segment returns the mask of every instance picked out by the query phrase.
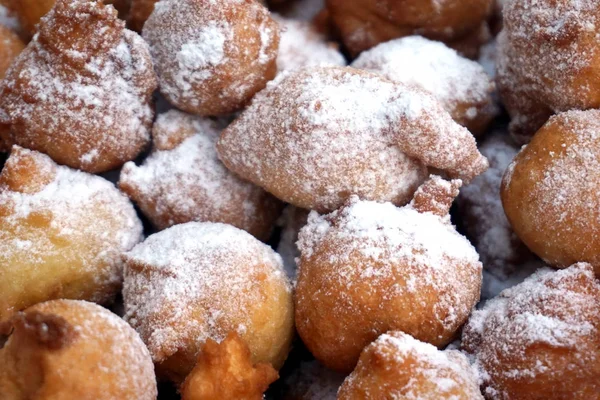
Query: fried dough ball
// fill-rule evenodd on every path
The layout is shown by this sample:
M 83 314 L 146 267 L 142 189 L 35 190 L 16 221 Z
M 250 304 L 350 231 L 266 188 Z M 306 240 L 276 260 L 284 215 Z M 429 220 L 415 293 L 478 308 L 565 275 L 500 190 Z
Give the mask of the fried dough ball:
M 4 141 L 46 153 L 59 163 L 94 173 L 107 171 L 135 158 L 150 142 L 150 128 L 154 113 L 151 98 L 157 83 L 147 46 L 138 35 L 124 28 L 124 22 L 119 20 L 113 7 L 104 5 L 101 1 L 71 0 L 59 0 L 54 8 L 41 20 L 39 33 L 12 65 L 0 87 L 0 123 L 10 127 L 10 134 Z
M 493 298 L 503 290 L 519 283 L 538 269 L 544 264 L 533 255 L 513 231 L 505 215 L 500 196 L 500 192 L 502 177 L 511 162 L 518 152 L 518 148 L 512 141 L 507 131 L 498 131 L 488 137 L 479 148 L 482 154 L 489 160 L 490 168 L 481 175 L 475 178 L 470 185 L 462 188 L 457 201 L 463 227 L 467 236 L 478 251 L 483 267 L 482 299 L 488 299 Z
M 26 399 L 49 400 L 93 399 L 98 400 L 154 400 L 157 396 L 156 380 L 151 357 L 139 336 L 128 324 L 106 309 L 89 302 L 70 300 L 52 300 L 29 308 L 17 314 L 5 324 L 6 333 L 10 335 L 4 347 L 0 348 L 0 392 L 3 400 L 21 400 Z
M 301 230 L 298 245 L 301 253 L 296 291 L 296 327 L 303 341 L 314 356 L 327 367 L 343 372 L 350 372 L 354 367 L 363 348 L 381 334 L 391 330 L 400 330 L 420 340 L 442 347 L 451 341 L 479 299 L 482 267 L 475 250 L 467 240 L 456 231 L 449 221 L 448 211 L 452 201 L 457 194 L 460 181 L 447 182 L 437 177 L 433 177 L 420 187 L 410 205 L 398 209 L 390 203 L 361 202 L 354 196 L 342 208 L 328 215 L 321 216 L 314 212 L 309 215 L 308 224 Z
M 129 197 L 139 205 L 143 212 L 160 231 L 176 224 L 194 221 L 204 221 L 228 223 L 246 231 L 263 240 L 268 240 L 275 222 L 282 209 L 282 203 L 253 184 L 241 180 L 227 169 L 218 159 L 215 147 L 221 129 L 214 121 L 172 110 L 159 116 L 153 127 L 154 152 L 138 167 L 132 162 L 125 164 L 120 177 L 119 186 Z
M 279 23 L 281 30 L 281 35 L 277 62 L 278 72 L 303 68 L 306 67 L 322 65 L 329 65 L 346 66 L 346 60 L 339 50 L 337 44 L 331 42 L 327 42 L 325 36 L 319 33 L 310 22 L 288 19 L 278 16 L 273 17 Z
M 463 333 L 463 346 L 473 357 L 482 377 L 485 397 L 490 400 L 510 399 L 515 400 L 556 400 L 563 399 L 580 400 L 597 399 L 600 392 L 600 283 L 594 277 L 593 269 L 589 264 L 579 263 L 562 271 L 541 270 L 519 285 L 505 291 L 498 297 L 486 303 L 484 308 L 473 313 Z
M 504 9 L 504 28 L 498 38 L 497 82 L 502 99 L 512 119 L 510 125 L 511 133 L 522 143 L 528 142 L 536 131 L 545 123 L 551 114 L 574 109 L 587 109 L 600 108 L 600 44 L 597 39 L 600 32 L 600 2 L 593 0 L 572 1 L 568 0 L 516 0 L 506 2 Z
M 419 341 L 400 331 L 392 331 L 382 335 L 363 350 L 357 365 L 353 372 L 346 378 L 339 391 L 337 399 L 342 400 L 410 399 L 431 400 L 447 399 L 464 400 L 483 400 L 474 372 L 471 368 L 467 359 L 463 354 L 455 350 L 441 351 L 429 344 Z
M 600 110 L 565 112 L 551 118 L 534 137 L 530 144 L 519 153 L 506 171 L 502 184 L 501 195 L 505 213 L 515 232 L 528 248 L 552 266 L 564 268 L 578 261 L 590 262 L 600 276 L 600 198 L 598 194 L 600 187 L 598 172 L 600 168 Z
M 350 68 L 334 67 L 316 67 L 282 74 L 254 99 L 251 105 L 230 125 L 224 130 L 217 145 L 219 157 L 229 169 L 243 178 L 260 186 L 282 200 L 302 208 L 326 212 L 337 209 L 353 194 L 367 200 L 390 201 L 398 205 L 407 204 L 418 186 L 427 176 L 427 165 L 444 171 L 450 176 L 468 180 L 487 169 L 487 162 L 477 150 L 474 138 L 467 130 L 455 123 L 432 96 L 418 89 L 389 81 L 378 75 Z
M 497 112 L 492 96 L 495 86 L 480 64 L 462 57 L 442 43 L 429 40 L 419 36 L 410 36 L 380 44 L 373 48 L 364 52 L 352 63 L 352 67 L 376 72 L 393 81 L 417 86 L 433 95 L 456 122 L 465 127 L 474 134 L 478 135 L 483 133 Z
M 467 37 L 477 31 L 490 13 L 493 0 L 468 0 L 446 1 L 441 2 L 436 0 L 326 0 L 331 19 L 349 52 L 354 56 L 379 44 L 397 38 L 417 34 L 433 39 L 447 42 L 454 41 Z
M 252 364 L 251 353 L 246 344 L 237 333 L 231 333 L 220 344 L 211 339 L 207 340 L 200 351 L 197 363 L 186 379 L 181 390 L 183 400 L 263 400 L 263 394 L 271 383 L 278 379 L 278 373 L 269 363 Z
M 244 231 L 225 224 L 192 222 L 175 226 L 151 236 L 124 256 L 126 263 L 123 295 L 127 321 L 139 332 L 149 349 L 160 375 L 181 383 L 193 367 L 199 352 L 206 339 L 221 341 L 232 331 L 237 332 L 251 350 L 253 362 L 267 362 L 279 370 L 287 356 L 293 335 L 293 307 L 291 287 L 283 270 L 281 259 L 273 250 Z
M 112 299 L 121 286 L 122 266 L 121 253 L 130 249 L 142 239 L 142 226 L 130 201 L 110 183 L 102 178 L 56 165 L 48 156 L 15 146 L 0 175 L 0 321 L 5 320 L 15 312 L 42 301 L 60 298 L 84 299 L 96 302 L 105 302 Z
M 145 23 L 152 13 L 154 9 L 154 5 L 160 0 L 131 0 L 131 5 L 128 17 L 130 28 L 141 33 Z
M 4 78 L 7 70 L 14 60 L 22 51 L 25 47 L 25 45 L 16 33 L 15 33 L 8 28 L 0 24 L 0 80 Z
M 268 81 L 274 78 L 277 69 L 276 62 L 279 43 L 279 25 L 271 18 L 267 9 L 255 0 L 240 1 L 236 0 L 164 0 L 156 5 L 143 30 L 143 36 L 149 44 L 159 78 L 160 91 L 169 102 L 183 111 L 204 116 L 216 116 L 229 114 L 242 109 L 259 90 L 263 89 Z

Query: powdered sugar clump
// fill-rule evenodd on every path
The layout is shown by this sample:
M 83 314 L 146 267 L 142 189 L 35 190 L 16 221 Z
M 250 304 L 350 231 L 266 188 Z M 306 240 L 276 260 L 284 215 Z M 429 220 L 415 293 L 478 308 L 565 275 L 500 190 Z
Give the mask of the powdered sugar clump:
M 456 124 L 433 97 L 419 90 L 386 80 L 377 75 L 349 68 L 331 67 L 317 67 L 282 74 L 263 91 L 257 95 L 249 108 L 223 132 L 218 144 L 219 155 L 228 168 L 286 201 L 301 207 L 323 210 L 336 209 L 351 194 L 357 194 L 363 198 L 392 201 L 398 204 L 405 204 L 426 174 L 425 165 L 445 170 L 451 175 L 469 180 L 487 167 L 486 161 L 476 150 L 475 141 L 468 131 Z
M 494 107 L 491 97 L 494 88 L 494 84 L 481 66 L 475 62 L 460 56 L 455 50 L 451 49 L 441 42 L 432 41 L 419 36 L 410 36 L 386 42 L 364 52 L 352 63 L 352 67 L 373 71 L 381 74 L 390 80 L 420 87 L 433 95 L 456 120 L 466 122 L 475 119 L 479 112 L 490 114 L 494 114 Z
M 588 375 L 586 365 L 598 365 L 598 343 L 600 315 L 600 286 L 596 280 L 591 265 L 581 263 L 564 270 L 556 271 L 542 269 L 518 285 L 501 293 L 497 298 L 487 302 L 483 309 L 473 312 L 463 335 L 463 345 L 473 356 L 480 373 L 485 392 L 491 398 L 509 398 L 515 387 L 526 391 L 541 381 L 546 382 L 544 389 L 547 393 L 573 393 L 562 388 L 566 373 L 569 379 L 584 384 L 595 393 L 598 389 L 598 376 Z M 585 390 L 582 384 L 576 389 Z
M 174 226 L 150 237 L 125 255 L 126 262 L 124 290 L 125 318 L 140 334 L 147 345 L 155 362 L 160 363 L 179 351 L 195 353 L 208 337 L 220 342 L 230 331 L 235 330 L 243 337 L 247 330 L 252 328 L 253 306 L 268 301 L 266 287 L 279 287 L 283 290 L 291 290 L 282 267 L 281 258 L 269 248 L 244 231 L 225 224 L 191 222 Z
M 311 23 L 274 16 L 276 21 L 281 25 L 281 37 L 277 62 L 278 71 L 283 71 L 297 69 L 310 66 L 327 65 L 337 65 L 342 66 L 346 65 L 346 60 L 340 52 L 336 44 L 327 42 L 325 37 L 316 31 Z

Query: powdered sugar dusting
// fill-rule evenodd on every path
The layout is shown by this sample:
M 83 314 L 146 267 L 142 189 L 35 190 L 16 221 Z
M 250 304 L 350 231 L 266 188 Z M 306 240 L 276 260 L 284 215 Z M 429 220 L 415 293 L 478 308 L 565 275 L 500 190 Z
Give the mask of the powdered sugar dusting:
M 70 268 L 83 274 L 93 272 L 99 285 L 117 285 L 121 282 L 122 270 L 121 252 L 129 250 L 142 239 L 142 227 L 133 207 L 126 197 L 109 182 L 99 177 L 55 165 L 46 155 L 15 147 L 2 175 L 18 174 L 17 169 L 29 164 L 22 164 L 22 157 L 31 157 L 37 162 L 35 169 L 30 167 L 28 173 L 36 174 L 34 179 L 49 178 L 47 183 L 40 181 L 36 190 L 23 192 L 11 190 L 7 184 L 0 186 L 0 208 L 2 208 L 0 228 L 0 265 L 9 265 L 13 263 L 24 263 L 34 268 L 43 268 L 50 259 L 67 260 Z M 95 301 L 107 301 L 103 298 L 90 298 Z M 79 248 L 85 242 L 85 251 Z
M 326 68 L 316 67 L 290 73 L 283 73 L 263 91 L 257 95 L 249 108 L 223 132 L 218 145 L 219 156 L 230 169 L 285 200 L 301 207 L 328 210 L 337 208 L 347 198 L 347 194 L 356 194 L 366 199 L 388 200 L 401 204 L 406 203 L 424 176 L 424 164 L 437 167 L 467 180 L 486 168 L 486 162 L 477 151 L 473 137 L 465 130 L 456 124 L 433 97 L 417 89 L 388 81 L 376 75 L 348 68 L 330 67 Z M 282 187 L 273 187 L 272 182 L 282 182 L 288 187 L 284 199 Z
M 451 49 L 441 42 L 432 41 L 419 36 L 410 36 L 386 42 L 364 52 L 352 63 L 353 67 L 377 72 L 391 80 L 410 85 L 415 85 L 432 94 L 455 119 L 466 120 L 471 120 L 478 116 L 478 108 L 482 108 L 481 112 L 493 112 L 493 107 L 491 95 L 494 89 L 494 85 L 481 66 L 475 62 L 460 56 L 455 50 Z M 464 107 L 465 103 L 471 105 L 473 112 L 465 112 Z
M 122 170 L 119 186 L 137 203 L 156 226 L 162 229 L 180 223 L 195 221 L 227 222 L 261 237 L 265 232 L 269 232 L 279 209 L 277 202 L 262 190 L 250 183 L 241 180 L 226 169 L 217 157 L 215 146 L 221 128 L 213 121 L 173 110 L 159 116 L 154 126 L 155 149 L 140 167 L 128 162 Z
M 278 71 L 283 71 L 297 69 L 310 66 L 327 65 L 337 65 L 342 66 L 346 65 L 346 60 L 340 52 L 336 44 L 327 42 L 324 36 L 317 32 L 315 28 L 308 22 L 288 19 L 276 16 L 274 16 L 275 20 L 281 25 L 281 37 L 277 62 Z
M 369 386 L 362 387 L 363 380 L 371 384 L 370 378 L 377 379 L 374 375 L 373 367 L 377 371 L 384 369 L 397 378 L 397 381 L 380 380 L 378 389 L 385 394 L 386 398 L 400 398 L 408 400 L 424 400 L 469 398 L 474 400 L 483 398 L 480 394 L 475 375 L 464 355 L 454 350 L 440 351 L 435 346 L 419 341 L 408 335 L 398 331 L 392 331 L 382 335 L 362 352 L 371 355 L 362 359 L 354 372 L 346 379 L 340 392 L 344 393 L 345 389 L 351 393 L 355 390 L 368 390 Z
M 112 393 L 135 395 L 138 400 L 149 400 L 156 399 L 157 394 L 156 381 L 153 364 L 149 352 L 137 333 L 123 320 L 111 312 L 95 304 L 84 301 L 68 300 L 57 300 L 36 305 L 33 309 L 40 312 L 59 315 L 66 319 L 75 329 L 77 336 L 72 352 L 68 347 L 65 351 L 75 360 L 77 356 L 75 352 L 86 346 L 92 347 L 99 346 L 103 355 L 94 357 L 95 367 L 99 376 L 109 381 L 112 388 Z M 72 376 L 73 363 L 57 362 L 52 364 L 53 375 L 66 377 Z M 82 358 L 87 355 L 82 353 Z
M 127 321 L 138 330 L 148 347 L 155 362 L 161 362 L 191 342 L 200 344 L 208 338 L 223 340 L 230 329 L 244 335 L 246 327 L 249 305 L 264 301 L 265 293 L 259 288 L 265 281 L 290 288 L 283 270 L 281 258 L 269 248 L 242 230 L 223 224 L 192 222 L 175 226 L 151 236 L 124 256 L 128 262 L 125 271 L 124 297 Z
M 482 377 L 482 383 L 486 388 L 486 393 L 495 398 L 506 398 L 507 394 L 497 382 L 520 382 L 523 386 L 538 380 L 545 380 L 550 385 L 562 383 L 564 373 L 568 372 L 574 379 L 584 365 L 595 365 L 598 361 L 597 345 L 600 302 L 600 286 L 596 280 L 591 265 L 581 263 L 560 271 L 542 269 L 518 285 L 501 293 L 499 297 L 487 302 L 484 308 L 473 313 L 463 334 L 463 344 L 473 355 Z M 558 352 L 562 349 L 567 352 L 550 356 L 549 352 Z M 558 356 L 561 362 L 551 361 Z
M 150 140 L 150 125 L 154 114 L 150 102 L 152 93 L 157 86 L 147 45 L 137 34 L 124 29 L 124 23 L 118 21 L 113 8 L 91 2 L 77 1 L 68 6 L 61 4 L 43 18 L 38 33 L 15 62 L 2 83 L 0 101 L 0 122 L 12 126 L 12 139 L 15 143 L 48 153 L 51 157 L 71 166 L 93 171 L 114 168 L 124 161 L 134 158 Z M 76 43 L 68 43 L 59 35 L 68 35 L 68 29 L 56 26 L 65 18 L 72 18 L 85 34 L 104 19 L 90 17 L 94 12 L 106 19 L 103 32 L 94 32 L 95 36 L 80 46 Z M 98 168 L 93 165 L 100 159 L 104 160 Z M 63 159 L 66 153 L 76 158 Z

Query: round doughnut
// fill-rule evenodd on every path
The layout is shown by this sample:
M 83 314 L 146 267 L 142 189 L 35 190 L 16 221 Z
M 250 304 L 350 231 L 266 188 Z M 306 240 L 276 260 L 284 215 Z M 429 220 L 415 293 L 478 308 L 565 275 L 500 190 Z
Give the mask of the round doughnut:
M 465 400 L 483 400 L 475 375 L 465 355 L 455 350 L 441 351 L 428 343 L 424 343 L 400 331 L 392 331 L 382 335 L 363 350 L 357 365 L 353 372 L 346 378 L 338 393 L 337 400 L 400 399 L 437 400 L 442 399 Z
M 252 361 L 270 363 L 279 370 L 287 356 L 293 335 L 293 307 L 291 287 L 283 270 L 281 259 L 272 249 L 243 231 L 225 224 L 192 222 L 172 227 L 151 236 L 124 256 L 126 264 L 123 295 L 127 321 L 138 331 L 149 349 L 160 375 L 180 383 L 193 368 L 200 348 L 208 338 L 221 342 L 230 332 L 236 331 L 248 346 L 252 354 Z
M 39 302 L 60 298 L 82 299 L 97 302 L 106 302 L 112 299 L 121 287 L 122 267 L 121 253 L 130 249 L 142 239 L 142 226 L 129 200 L 105 179 L 56 165 L 50 158 L 42 154 L 15 146 L 0 175 L 0 322 L 16 312 Z
M 519 150 L 514 144 L 507 131 L 498 131 L 488 136 L 479 148 L 481 152 L 489 161 L 490 166 L 488 170 L 474 179 L 471 183 L 462 189 L 457 200 L 458 208 L 461 218 L 462 228 L 477 250 L 483 265 L 482 299 L 488 299 L 493 298 L 506 288 L 511 287 L 521 282 L 543 265 L 527 248 L 513 231 L 506 217 L 500 196 L 502 176 Z
M 576 262 L 590 262 L 600 276 L 600 197 L 597 193 L 600 189 L 600 110 L 565 112 L 552 117 L 535 135 L 530 144 L 517 155 L 505 173 L 502 184 L 501 197 L 505 213 L 514 231 L 529 249 L 549 264 L 556 267 L 566 267 Z
M 5 77 L 6 72 L 14 60 L 22 51 L 25 47 L 25 45 L 16 33 L 15 33 L 8 28 L 0 24 L 0 80 Z
M 39 32 L 17 59 L 0 85 L 0 125 L 9 126 L 10 135 L 4 141 L 46 153 L 60 164 L 95 173 L 111 170 L 136 157 L 150 142 L 150 128 L 153 117 L 152 94 L 157 85 L 147 45 L 138 35 L 125 29 L 124 22 L 118 19 L 114 8 L 100 2 L 81 0 L 58 0 L 54 8 L 41 20 Z
M 0 392 L 3 400 L 37 399 L 42 400 L 51 399 L 142 400 L 155 400 L 157 396 L 157 386 L 151 357 L 139 336 L 128 324 L 111 312 L 93 303 L 71 300 L 53 300 L 30 307 L 3 324 L 6 332 L 10 335 L 7 342 L 0 349 Z
M 255 97 L 251 105 L 231 124 L 223 131 L 217 145 L 218 156 L 228 168 L 241 177 L 260 186 L 280 199 L 299 207 L 325 212 L 337 209 L 353 194 L 367 200 L 390 201 L 398 205 L 407 204 L 420 183 L 426 178 L 428 166 L 467 181 L 487 169 L 487 162 L 477 150 L 474 138 L 466 129 L 456 124 L 433 97 L 419 89 L 392 82 L 378 75 L 346 67 L 313 67 L 282 74 Z
M 410 36 L 383 43 L 363 53 L 352 63 L 352 67 L 379 73 L 390 80 L 408 85 L 415 85 L 433 95 L 456 122 L 465 127 L 476 136 L 483 133 L 497 112 L 492 96 L 496 87 L 481 65 L 475 62 L 462 57 L 442 43 L 429 40 L 419 36 Z
M 281 29 L 281 35 L 277 63 L 278 72 L 299 69 L 312 66 L 325 65 L 329 65 L 346 66 L 346 60 L 339 50 L 337 44 L 331 42 L 327 42 L 325 37 L 315 29 L 315 27 L 310 22 L 285 18 L 275 15 L 274 18 L 279 24 Z
M 554 271 L 547 268 L 543 269 L 513 288 L 505 290 L 500 296 L 487 302 L 483 309 L 474 312 L 464 330 L 462 347 L 470 353 L 479 371 L 486 399 L 493 400 L 499 399 L 529 400 L 533 399 L 556 400 L 562 399 L 585 400 L 597 398 L 600 391 L 600 284 L 594 276 L 593 269 L 589 264 L 579 263 L 564 270 Z
M 498 37 L 497 81 L 502 100 L 512 119 L 510 125 L 511 133 L 522 143 L 528 142 L 536 131 L 555 113 L 575 109 L 587 109 L 600 108 L 600 44 L 597 39 L 600 32 L 600 2 L 593 0 L 572 1 L 568 0 L 516 0 L 506 2 L 503 9 L 504 17 L 504 29 Z
M 282 203 L 253 184 L 241 180 L 227 169 L 218 159 L 215 147 L 221 129 L 216 122 L 174 110 L 159 115 L 153 127 L 154 150 L 141 166 L 137 166 L 132 162 L 126 163 L 121 172 L 119 187 L 132 199 L 159 230 L 164 229 L 176 224 L 194 221 L 224 222 L 245 230 L 262 240 L 268 240 L 276 220 L 282 209 Z
M 277 69 L 276 62 L 279 43 L 279 25 L 271 18 L 267 9 L 255 0 L 240 1 L 236 0 L 164 0 L 156 5 L 143 30 L 143 37 L 148 42 L 159 78 L 160 91 L 169 102 L 183 111 L 204 116 L 216 116 L 229 114 L 242 109 L 259 90 L 263 89 L 268 81 L 274 78 Z
M 490 13 L 493 0 L 460 0 L 450 1 L 424 0 L 326 0 L 332 22 L 347 49 L 353 57 L 379 44 L 396 38 L 418 34 L 435 40 L 452 41 L 467 37 L 477 31 Z
M 390 203 L 361 202 L 354 196 L 340 209 L 328 215 L 321 216 L 314 212 L 309 215 L 308 223 L 300 232 L 298 244 L 301 253 L 295 301 L 296 307 L 296 326 L 302 340 L 314 356 L 327 367 L 343 372 L 349 372 L 354 368 L 363 348 L 381 334 L 391 330 L 400 330 L 420 340 L 442 347 L 452 340 L 479 299 L 482 267 L 475 249 L 449 222 L 448 210 L 458 191 L 460 181 L 448 182 L 434 176 L 419 189 L 410 205 L 398 209 Z

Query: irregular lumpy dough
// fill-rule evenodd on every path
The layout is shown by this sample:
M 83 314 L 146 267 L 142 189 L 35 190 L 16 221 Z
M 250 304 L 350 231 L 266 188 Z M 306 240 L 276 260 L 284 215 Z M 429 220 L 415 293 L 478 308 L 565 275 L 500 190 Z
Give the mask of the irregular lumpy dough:
M 93 303 L 71 300 L 53 300 L 28 308 L 3 324 L 4 333 L 9 334 L 8 340 L 0 350 L 0 392 L 3 400 L 39 399 L 44 400 L 94 399 L 101 400 L 155 400 L 157 396 L 157 385 L 151 357 L 139 336 L 127 323 L 111 312 Z
M 459 0 L 449 1 L 427 0 L 326 0 L 331 19 L 339 35 L 350 53 L 354 56 L 379 44 L 396 38 L 418 34 L 433 39 L 447 42 L 456 41 L 470 36 L 477 31 L 491 12 L 492 0 Z
M 482 381 L 485 397 L 490 400 L 512 399 L 517 400 L 533 399 L 556 400 L 563 399 L 584 400 L 597 398 L 600 388 L 600 286 L 589 264 L 579 263 L 565 270 L 553 271 L 547 268 L 541 270 L 517 286 L 506 290 L 479 310 L 474 312 L 464 330 L 462 347 L 472 356 Z
M 450 223 L 448 212 L 451 202 L 458 193 L 459 181 L 448 182 L 434 176 L 419 189 L 410 205 L 398 208 L 391 204 L 361 201 L 354 197 L 342 208 L 328 215 L 309 214 L 308 224 L 301 230 L 298 243 L 301 254 L 296 292 L 296 326 L 301 338 L 313 355 L 326 366 L 342 372 L 349 372 L 354 368 L 363 348 L 381 334 L 391 330 L 400 330 L 420 340 L 442 347 L 453 339 L 479 299 L 482 267 L 475 249 Z
M 505 2 L 503 7 L 504 19 L 504 28 L 498 38 L 497 81 L 503 102 L 512 118 L 510 126 L 511 132 L 522 144 L 528 142 L 534 134 L 548 119 L 550 115 L 563 111 L 600 108 L 600 44 L 597 38 L 600 33 L 600 2 L 593 0 L 517 0 Z
M 135 158 L 150 142 L 150 129 L 153 117 L 152 95 L 157 85 L 148 47 L 138 35 L 125 29 L 125 23 L 117 18 L 115 9 L 100 2 L 80 0 L 59 0 L 51 11 L 40 21 L 39 32 L 17 59 L 0 86 L 0 127 L 8 127 L 8 135 L 3 135 L 6 142 L 44 152 L 61 164 L 95 173 L 107 171 Z
M 224 130 L 217 145 L 219 157 L 230 170 L 263 188 L 277 197 L 298 207 L 326 212 L 338 209 L 352 194 L 366 200 L 390 201 L 398 205 L 407 204 L 418 186 L 427 176 L 429 166 L 443 171 L 449 176 L 468 181 L 487 169 L 487 161 L 477 150 L 474 138 L 466 129 L 456 124 L 438 101 L 420 89 L 393 82 L 375 74 L 350 68 L 336 67 L 315 67 L 282 74 L 255 97 L 251 105 L 230 125 Z
M 143 29 L 143 36 L 149 44 L 159 78 L 161 92 L 170 103 L 183 111 L 204 116 L 214 116 L 230 114 L 243 108 L 257 92 L 265 87 L 266 83 L 274 77 L 277 69 L 276 62 L 279 43 L 279 26 L 270 16 L 269 11 L 255 0 L 238 1 L 234 0 L 163 0 L 155 5 L 154 10 Z
M 496 87 L 481 65 L 463 57 L 442 43 L 429 40 L 419 36 L 411 36 L 383 43 L 363 53 L 352 63 L 353 67 L 379 73 L 390 80 L 410 85 L 415 85 L 432 94 L 450 114 L 455 121 L 477 136 L 484 132 L 497 112 L 492 96 Z
M 391 331 L 381 336 L 363 350 L 356 368 L 345 380 L 338 393 L 338 400 L 406 399 L 435 400 L 443 399 L 464 400 L 483 400 L 475 374 L 464 354 L 456 350 L 441 351 L 432 345 L 419 341 L 400 331 Z
M 139 205 L 142 211 L 158 229 L 162 230 L 176 224 L 194 221 L 203 221 L 227 223 L 247 231 L 262 240 L 268 240 L 276 220 L 282 210 L 282 203 L 255 185 L 240 179 L 226 168 L 217 157 L 215 146 L 222 128 L 215 121 L 173 110 L 159 116 L 153 127 L 153 153 L 138 167 L 132 162 L 125 164 L 120 177 L 119 186 L 129 197 Z
M 553 267 L 566 267 L 579 261 L 590 262 L 600 276 L 600 182 L 598 174 L 600 164 L 600 110 L 564 112 L 553 117 L 538 131 L 529 145 L 522 149 L 507 169 L 502 182 L 501 197 L 506 215 L 512 227 L 521 240 L 536 254 Z
M 235 332 L 228 335 L 220 344 L 211 339 L 207 340 L 200 351 L 197 363 L 186 379 L 181 389 L 182 400 L 204 400 L 225 399 L 264 400 L 264 393 L 271 383 L 278 379 L 279 375 L 269 363 L 252 364 L 251 353 L 244 341 Z
M 0 277 L 0 321 L 6 319 L 16 312 L 41 301 L 60 298 L 82 299 L 97 302 L 105 302 L 111 300 L 121 287 L 123 261 L 120 253 L 129 250 L 142 239 L 142 226 L 130 201 L 110 183 L 102 178 L 57 165 L 47 156 L 15 146 L 0 175 Z
M 175 226 L 151 236 L 124 256 L 126 261 L 124 289 L 123 294 L 127 321 L 139 332 L 149 349 L 160 375 L 180 383 L 192 369 L 202 346 L 207 339 L 222 341 L 230 332 L 237 332 L 250 349 L 253 362 L 267 362 L 279 370 L 287 356 L 294 333 L 294 316 L 291 287 L 283 269 L 281 258 L 269 247 L 242 230 L 224 224 L 192 222 Z

